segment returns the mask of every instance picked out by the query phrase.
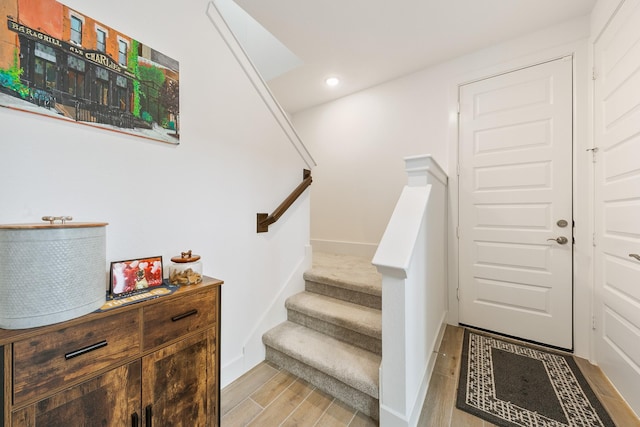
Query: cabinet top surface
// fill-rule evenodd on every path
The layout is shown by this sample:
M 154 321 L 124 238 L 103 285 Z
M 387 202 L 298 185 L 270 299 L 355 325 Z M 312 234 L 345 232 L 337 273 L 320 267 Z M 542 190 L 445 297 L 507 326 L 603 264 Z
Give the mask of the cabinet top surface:
M 155 304 L 185 295 L 194 294 L 204 291 L 213 287 L 220 287 L 224 282 L 219 279 L 203 276 L 202 283 L 195 285 L 182 286 L 170 295 L 142 301 L 132 304 L 116 308 L 103 312 L 93 312 L 83 316 L 63 322 L 57 323 L 50 325 L 26 329 L 15 329 L 11 330 L 5 329 L 0 329 L 0 346 L 35 335 L 53 330 L 62 329 L 73 325 L 127 311 L 132 310 L 136 310 L 142 307 Z

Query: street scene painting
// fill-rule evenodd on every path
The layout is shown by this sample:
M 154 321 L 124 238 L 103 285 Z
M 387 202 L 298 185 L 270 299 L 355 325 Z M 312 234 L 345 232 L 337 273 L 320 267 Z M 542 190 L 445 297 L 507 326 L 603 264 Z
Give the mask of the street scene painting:
M 54 0 L 0 0 L 0 15 L 7 20 L 0 26 L 0 106 L 94 127 L 173 144 L 179 144 L 179 62 L 110 27 L 105 23 L 89 17 Z

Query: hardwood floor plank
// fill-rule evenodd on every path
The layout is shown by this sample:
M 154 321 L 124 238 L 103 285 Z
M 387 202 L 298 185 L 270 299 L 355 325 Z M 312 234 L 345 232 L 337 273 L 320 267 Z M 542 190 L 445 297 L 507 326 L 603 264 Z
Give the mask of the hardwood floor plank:
M 457 379 L 460 362 L 460 356 L 464 334 L 464 330 L 462 328 L 452 327 L 451 325 L 447 325 L 440 347 L 437 353 L 437 358 L 434 367 L 434 373 L 438 373 L 442 375 L 456 377 Z
M 456 367 L 459 363 L 459 360 L 463 337 L 463 329 L 454 327 L 447 325 L 440 347 L 437 352 L 438 352 L 439 359 L 444 359 L 449 362 L 446 369 L 440 372 L 445 375 L 449 374 L 451 375 L 455 374 Z
M 286 371 L 281 371 L 250 395 L 253 400 L 261 406 L 265 408 L 272 402 L 286 389 L 296 380 L 296 376 Z
M 618 393 L 615 388 L 597 365 L 591 364 L 588 360 L 577 357 L 573 357 L 594 392 L 605 408 L 616 425 L 619 426 L 640 427 L 640 421 Z
M 221 424 L 225 427 L 243 427 L 245 426 L 260 413 L 264 409 L 251 399 L 246 397 L 242 402 L 226 413 L 221 420 Z
M 278 368 L 266 362 L 262 362 L 250 370 L 235 381 L 224 388 L 224 392 L 221 395 L 221 415 L 223 416 L 239 404 L 251 394 L 279 372 Z
M 282 424 L 290 415 L 311 393 L 315 388 L 301 378 L 297 378 L 285 389 L 256 417 L 247 426 L 257 427 L 278 426 Z
M 614 388 L 598 366 L 591 364 L 588 360 L 577 357 L 573 358 L 595 393 L 600 397 L 607 397 L 615 399 L 619 397 Z
M 452 414 L 450 426 L 463 427 L 484 427 L 493 426 L 493 424 L 487 422 L 466 412 L 462 411 L 453 406 Z
M 429 383 L 429 387 L 418 423 L 419 427 L 444 426 L 450 426 L 453 405 L 456 386 L 455 382 L 451 376 L 447 376 L 434 372 Z
M 341 401 L 334 399 L 331 405 L 327 409 L 316 425 L 318 427 L 346 427 L 353 420 L 356 411 L 349 407 Z
M 640 427 L 640 419 L 637 418 L 626 402 L 619 398 L 604 397 L 600 397 L 601 402 L 609 414 L 613 422 L 620 427 Z
M 378 423 L 374 420 L 360 412 L 358 412 L 351 422 L 348 427 L 377 427 Z
M 307 397 L 294 411 L 291 415 L 282 425 L 284 427 L 313 427 L 333 401 L 333 397 L 328 394 L 317 389 L 314 389 Z

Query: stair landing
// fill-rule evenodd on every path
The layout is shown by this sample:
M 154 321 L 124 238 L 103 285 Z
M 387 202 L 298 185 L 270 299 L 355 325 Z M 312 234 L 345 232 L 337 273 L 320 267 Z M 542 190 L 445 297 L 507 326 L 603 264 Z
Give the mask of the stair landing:
M 371 264 L 371 260 L 360 257 L 319 252 L 313 254 L 312 269 L 308 271 L 304 274 L 305 280 L 311 281 L 315 281 L 377 296 L 382 296 L 382 279 L 376 268 Z

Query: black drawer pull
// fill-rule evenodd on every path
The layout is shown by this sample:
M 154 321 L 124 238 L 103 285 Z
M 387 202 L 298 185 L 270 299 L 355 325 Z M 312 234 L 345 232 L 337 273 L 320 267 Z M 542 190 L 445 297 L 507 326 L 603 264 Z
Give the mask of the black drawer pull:
M 131 415 L 132 427 L 139 427 L 139 417 L 136 411 Z
M 193 315 L 195 315 L 199 312 L 198 311 L 197 309 L 193 309 L 189 311 L 179 315 L 175 316 L 170 319 L 174 322 L 176 322 L 177 321 Z
M 65 359 L 68 360 L 84 354 L 98 349 L 104 347 L 108 345 L 107 340 L 102 341 L 94 344 L 65 354 Z

